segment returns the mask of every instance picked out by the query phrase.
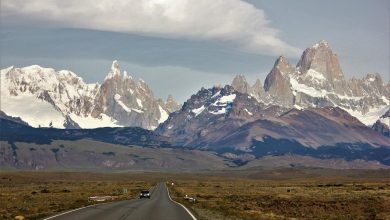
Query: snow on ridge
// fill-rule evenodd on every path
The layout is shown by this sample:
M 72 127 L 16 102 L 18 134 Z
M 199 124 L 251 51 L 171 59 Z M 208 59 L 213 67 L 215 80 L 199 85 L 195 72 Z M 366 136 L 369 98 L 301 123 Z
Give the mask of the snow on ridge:
M 202 113 L 205 109 L 205 107 L 203 104 L 202 106 L 196 109 L 193 109 L 192 111 L 195 115 L 195 117 Z
M 57 110 L 49 103 L 38 98 L 33 94 L 29 92 L 21 93 L 16 96 L 12 96 L 7 94 L 8 93 L 3 90 L 7 89 L 2 87 L 1 98 L 0 102 L 1 110 L 10 116 L 15 117 L 19 117 L 28 124 L 33 127 L 49 127 L 64 128 L 65 118 L 63 114 Z M 22 102 L 23 107 L 20 106 Z
M 211 98 L 212 99 L 220 95 L 221 90 L 218 91 L 218 92 L 214 94 Z
M 232 103 L 235 99 L 236 98 L 236 94 L 229 94 L 231 95 L 226 95 L 219 98 L 212 104 L 212 106 L 223 107 L 217 111 L 210 111 L 208 112 L 215 115 L 222 114 L 226 114 L 228 110 L 229 109 L 228 104 Z
M 309 69 L 306 74 L 308 76 L 309 76 L 314 79 L 318 81 L 323 81 L 327 79 L 323 76 L 324 75 L 320 73 L 315 70 L 311 69 Z
M 30 65 L 32 66 L 28 66 L 20 68 L 20 70 L 26 73 L 32 74 L 30 73 L 33 73 L 34 74 L 38 72 L 49 73 L 55 72 L 56 71 L 52 68 L 48 68 L 37 65 Z
M 370 108 L 368 112 L 364 114 L 360 111 L 349 109 L 343 107 L 339 107 L 346 111 L 351 115 L 357 118 L 359 121 L 368 126 L 372 126 L 379 118 L 387 112 L 390 108 L 388 105 L 384 105 L 386 106 L 382 106 Z
M 169 116 L 167 112 L 159 105 L 160 117 L 158 121 L 159 125 L 160 124 L 167 120 Z
M 209 111 L 209 113 L 216 115 L 222 114 L 226 114 L 227 110 L 227 108 L 223 107 L 225 108 L 220 109 L 217 111 Z
M 140 114 L 144 112 L 143 110 L 138 109 L 134 108 L 130 108 L 120 100 L 121 96 L 122 95 L 116 94 L 114 96 L 115 101 L 122 107 L 122 109 L 129 113 L 133 111 L 138 113 Z
M 387 125 L 387 127 L 390 127 L 390 117 L 385 117 L 387 118 L 380 118 L 379 121 L 383 124 Z
M 10 70 L 14 69 L 14 68 L 13 64 L 12 66 L 10 66 L 6 68 L 0 70 L 0 74 L 5 74 L 9 72 Z
M 297 81 L 297 80 L 292 77 L 290 77 L 290 83 L 292 87 L 293 91 L 300 92 L 304 93 L 313 97 L 326 97 L 324 96 L 328 93 L 324 90 L 320 90 L 322 91 L 316 89 L 312 87 L 307 86 L 306 84 L 302 84 Z
M 118 121 L 112 119 L 112 118 L 104 114 L 101 114 L 101 119 L 99 118 L 95 118 L 90 115 L 89 115 L 85 117 L 77 115 L 73 113 L 72 113 L 69 115 L 72 120 L 78 124 L 81 128 L 86 129 L 104 127 L 124 127 L 115 123 Z
M 295 103 L 293 107 L 296 109 L 300 110 L 304 109 L 304 108 L 296 104 Z
M 215 101 L 212 105 L 215 106 L 225 106 L 229 103 L 233 102 L 236 97 L 236 94 L 229 94 L 231 95 L 226 95 L 221 97 Z
M 149 129 L 147 130 L 154 130 L 158 127 L 156 126 L 149 126 Z
M 131 110 L 136 112 L 139 113 L 143 113 L 144 111 L 138 109 L 132 108 L 131 109 Z
M 88 83 L 90 84 L 86 84 L 88 90 L 93 90 L 98 86 L 100 85 L 97 83 Z
M 325 45 L 327 48 L 329 46 L 328 42 L 324 40 L 322 40 L 312 46 L 312 48 L 316 49 L 321 45 Z
M 390 126 L 390 117 L 386 117 L 384 118 L 380 118 L 379 121 L 384 124 L 386 124 L 389 128 Z
M 100 84 L 88 84 L 84 83 L 82 78 L 77 76 L 74 72 L 67 70 L 56 71 L 55 69 L 42 67 L 38 65 L 34 65 L 18 68 L 11 66 L 1 70 L 1 110 L 10 115 L 16 117 L 20 117 L 29 124 L 34 127 L 47 127 L 52 126 L 58 128 L 63 128 L 66 121 L 66 116 L 68 116 L 82 128 L 105 127 L 116 127 L 121 126 L 115 123 L 121 123 L 114 118 L 115 116 L 102 115 L 97 118 L 91 116 L 91 108 L 95 109 L 97 96 L 102 95 L 100 92 Z M 160 111 L 159 120 L 156 116 L 144 120 L 151 120 L 152 124 L 157 122 L 161 123 L 168 118 L 168 111 L 164 109 L 153 109 L 150 111 L 142 109 L 146 103 L 143 94 L 153 98 L 153 102 L 158 101 L 152 96 L 147 84 L 141 78 L 136 85 L 138 87 L 129 86 L 126 92 L 132 94 L 137 104 L 133 103 L 127 103 L 123 95 L 115 94 L 116 92 L 107 95 L 112 97 L 115 104 L 119 105 L 118 110 L 123 113 L 140 114 L 151 114 L 155 115 L 155 110 Z M 119 63 L 113 62 L 112 69 L 107 76 L 120 74 Z M 132 79 L 124 70 L 122 81 Z M 32 107 L 33 102 L 37 103 L 34 108 L 25 109 L 26 104 Z M 41 117 L 40 114 L 36 114 L 32 111 L 37 111 L 50 117 Z M 103 105 L 102 112 L 107 112 L 108 106 Z M 30 100 L 23 101 L 27 95 Z M 31 116 L 27 115 L 31 112 Z M 144 126 L 141 124 L 136 126 Z
M 116 77 L 114 76 L 118 76 L 120 77 L 121 75 L 119 67 L 119 64 L 117 60 L 114 60 L 112 63 L 111 69 L 107 76 L 106 76 L 104 80 L 106 80 Z
M 136 98 L 137 103 L 139 107 L 143 108 L 142 101 L 138 98 Z
M 250 112 L 249 113 L 248 109 L 245 108 L 244 110 L 251 116 L 254 114 Z
M 116 76 L 120 76 L 120 72 L 115 71 L 114 73 L 114 71 L 110 71 L 107 76 L 106 76 L 104 80 L 107 80 L 115 77 Z
M 69 75 L 67 76 L 72 76 L 72 77 L 81 79 L 81 77 L 77 76 L 74 72 L 67 70 L 61 70 L 57 72 L 59 73 L 57 74 L 66 76 Z
M 363 96 L 351 96 L 343 95 L 333 92 L 327 91 L 323 89 L 319 90 L 313 87 L 309 86 L 305 84 L 299 83 L 295 78 L 291 77 L 290 76 L 290 81 L 291 87 L 293 91 L 293 93 L 295 96 L 297 91 L 298 92 L 304 93 L 312 97 L 317 97 L 324 98 L 330 96 L 328 95 L 333 95 L 342 100 L 349 100 L 358 101 L 365 97 Z
M 115 101 L 127 112 L 131 112 L 131 109 L 129 108 L 120 100 L 121 96 L 119 94 L 115 94 L 114 97 Z
M 233 102 L 236 97 L 236 94 L 232 94 L 230 95 L 224 96 L 219 99 L 220 101 L 220 102 L 224 103 Z
M 390 100 L 389 100 L 384 96 L 380 97 L 382 98 L 382 102 L 383 100 L 386 105 L 390 105 Z

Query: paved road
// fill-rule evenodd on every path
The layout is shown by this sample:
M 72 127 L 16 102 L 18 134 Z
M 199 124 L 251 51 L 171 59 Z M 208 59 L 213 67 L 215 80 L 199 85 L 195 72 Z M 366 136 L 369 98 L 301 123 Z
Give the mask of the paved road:
M 76 219 L 81 220 L 150 220 L 193 220 L 189 213 L 180 205 L 170 200 L 167 189 L 164 183 L 160 183 L 151 190 L 151 199 L 135 199 L 104 204 L 89 207 L 70 212 L 65 214 L 49 218 L 51 220 L 72 220 Z

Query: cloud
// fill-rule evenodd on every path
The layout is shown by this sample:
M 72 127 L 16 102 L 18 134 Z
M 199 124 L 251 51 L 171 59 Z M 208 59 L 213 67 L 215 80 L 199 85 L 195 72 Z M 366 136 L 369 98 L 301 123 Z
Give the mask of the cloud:
M 175 39 L 208 40 L 231 42 L 250 52 L 267 55 L 278 55 L 283 54 L 287 56 L 295 57 L 299 55 L 299 50 L 280 39 L 280 31 L 270 26 L 270 22 L 267 18 L 264 11 L 246 2 L 238 0 L 134 0 L 48 0 L 2 0 L 1 15 L 2 22 L 13 21 L 25 22 L 36 21 L 48 23 L 57 26 L 90 29 L 134 34 Z

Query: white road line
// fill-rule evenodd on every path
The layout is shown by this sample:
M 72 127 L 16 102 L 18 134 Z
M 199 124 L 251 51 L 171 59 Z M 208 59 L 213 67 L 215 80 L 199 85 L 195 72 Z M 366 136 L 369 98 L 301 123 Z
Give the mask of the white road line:
M 173 200 L 170 196 L 169 190 L 166 185 L 165 183 L 164 185 L 167 189 L 168 194 L 169 198 L 172 202 L 174 202 L 184 208 L 192 218 L 193 220 L 197 220 L 195 216 L 183 205 L 180 203 Z
M 114 202 L 120 202 L 118 201 L 109 201 L 111 202 L 100 203 L 87 206 L 71 210 L 55 215 L 44 219 L 42 220 L 47 220 L 61 216 L 72 212 L 87 208 L 99 205 L 106 204 Z M 150 188 L 149 191 L 153 191 L 151 190 L 156 186 L 154 186 Z
M 76 211 L 87 208 L 103 204 L 107 204 L 105 203 L 97 203 L 99 204 L 95 204 L 79 208 L 75 209 L 65 212 L 49 217 L 44 219 L 45 220 L 47 220 L 58 217 L 59 216 L 63 215 Z

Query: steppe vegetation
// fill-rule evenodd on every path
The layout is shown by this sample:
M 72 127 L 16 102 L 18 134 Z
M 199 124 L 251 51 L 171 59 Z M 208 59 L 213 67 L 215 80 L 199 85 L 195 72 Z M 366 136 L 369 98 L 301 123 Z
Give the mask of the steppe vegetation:
M 153 182 L 146 182 L 139 179 L 133 179 L 127 176 L 115 174 L 74 173 L 26 172 L 17 173 L 0 173 L 0 199 L 1 203 L 0 210 L 0 219 L 15 219 L 16 216 L 22 216 L 26 219 L 41 219 L 48 216 L 68 210 L 98 203 L 98 201 L 92 201 L 87 197 L 98 196 L 111 196 L 114 201 L 135 198 L 141 189 L 150 188 Z
M 197 173 L 163 173 L 159 172 L 117 173 L 59 172 L 0 172 L 0 219 L 13 219 L 17 216 L 23 216 L 27 219 L 41 219 L 64 211 L 97 203 L 87 198 L 93 196 L 112 196 L 114 200 L 135 199 L 140 190 L 150 187 L 161 181 L 167 181 L 172 198 L 188 207 L 200 219 L 328 219 L 390 219 L 390 178 L 387 170 L 341 170 L 298 168 L 274 169 L 234 170 Z M 185 195 L 196 198 L 195 204 L 185 199 Z
M 390 185 L 389 178 L 372 178 L 325 177 L 280 179 L 280 178 L 273 179 L 221 178 L 215 178 L 199 180 L 180 180 L 169 186 L 174 198 L 187 206 L 196 214 L 199 220 L 206 219 L 301 219 L 390 219 Z M 195 203 L 182 198 L 186 196 L 197 198 Z M 345 171 L 347 177 L 349 172 Z

